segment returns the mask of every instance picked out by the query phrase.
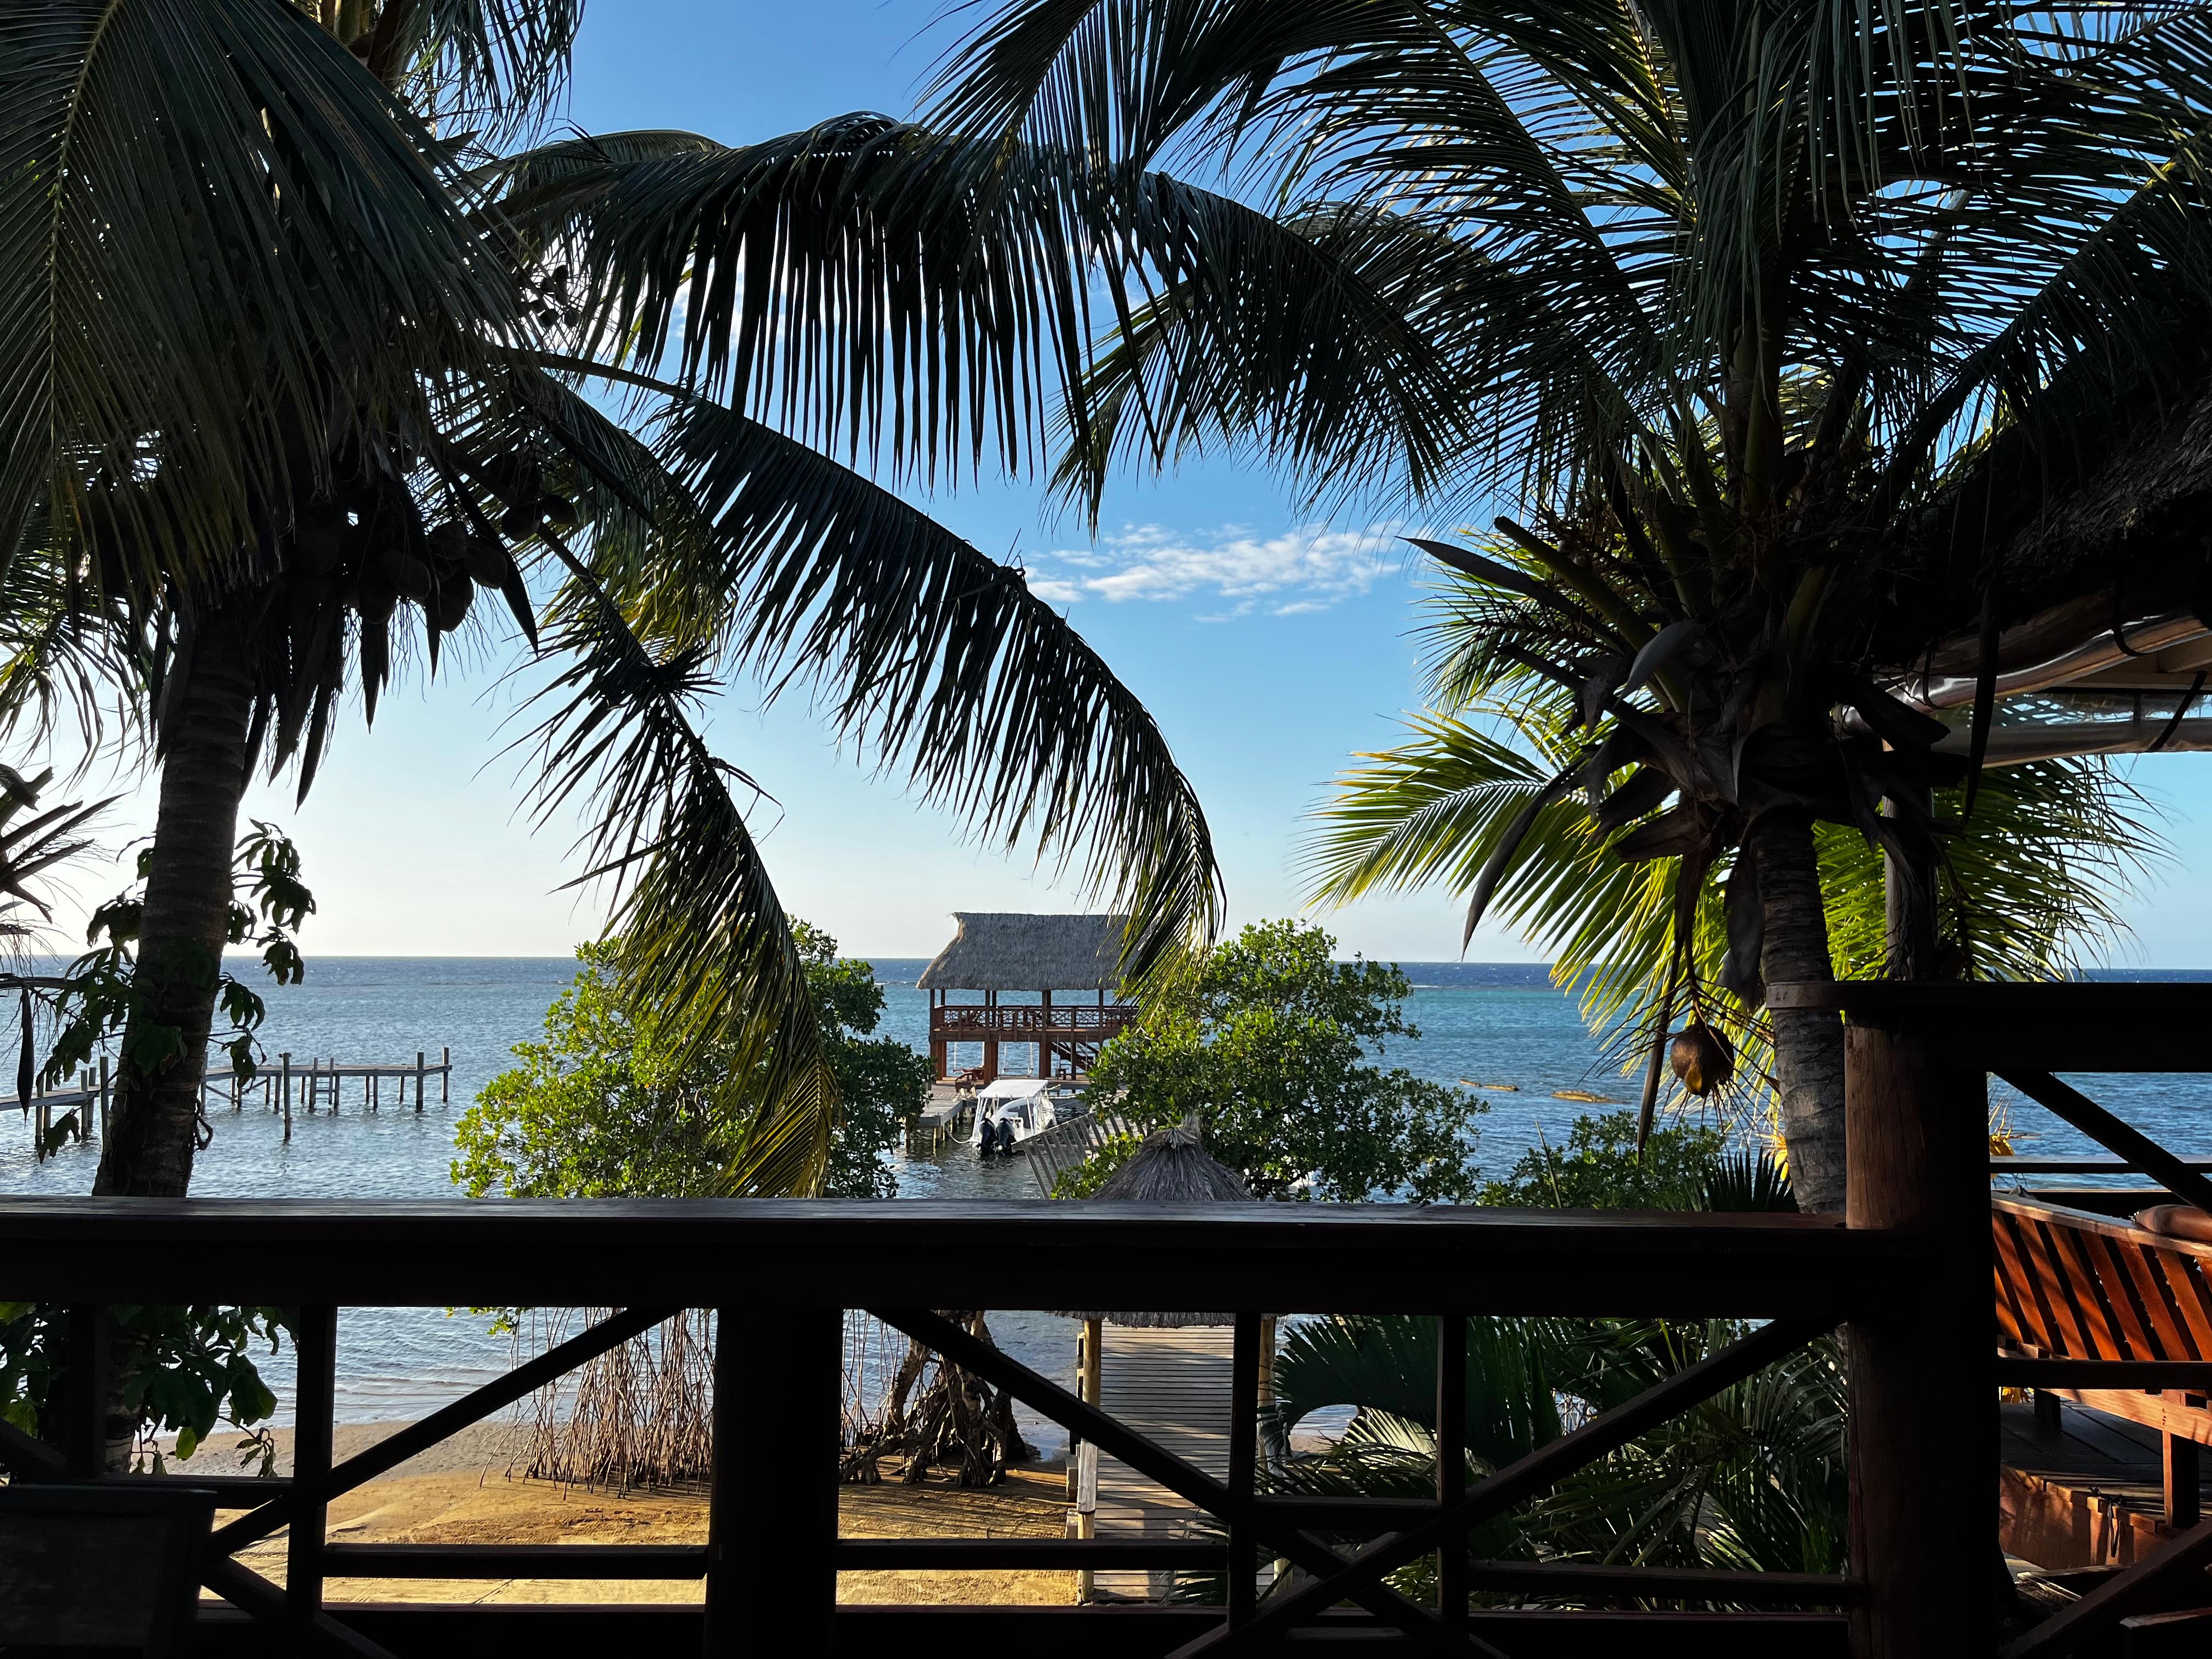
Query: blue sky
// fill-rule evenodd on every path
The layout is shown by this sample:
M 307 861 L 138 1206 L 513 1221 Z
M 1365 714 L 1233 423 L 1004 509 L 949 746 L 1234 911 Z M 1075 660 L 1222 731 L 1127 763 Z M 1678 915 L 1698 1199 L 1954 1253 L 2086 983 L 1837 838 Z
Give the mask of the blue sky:
M 1418 580 L 1387 525 L 1357 512 L 1315 524 L 1277 479 L 1226 463 L 1207 463 L 1155 483 L 1130 480 L 1109 499 L 1096 545 L 1076 521 L 1054 519 L 1034 489 L 994 484 L 928 503 L 939 518 L 988 552 L 1018 555 L 1159 719 L 1209 811 L 1228 880 L 1232 922 L 1291 912 L 1301 902 L 1294 858 L 1303 815 L 1352 751 L 1390 743 L 1397 714 L 1416 701 L 1412 601 Z M 567 823 L 535 834 L 519 815 L 516 762 L 502 756 L 520 697 L 538 683 L 505 629 L 434 681 L 396 689 L 369 733 L 351 721 L 305 807 L 294 807 L 289 787 L 257 789 L 247 808 L 295 831 L 321 906 L 304 939 L 311 954 L 560 954 L 598 927 L 596 902 L 556 890 L 574 873 Z M 599 0 L 587 12 L 568 117 L 586 131 L 681 126 L 731 143 L 763 138 L 855 109 L 908 111 L 947 35 L 928 28 L 941 0 L 810 0 L 803 5 L 711 5 L 701 0 Z M 757 689 L 738 684 L 718 701 L 711 722 L 715 744 L 774 795 L 755 814 L 780 890 L 792 909 L 828 927 L 855 954 L 931 954 L 950 934 L 951 909 L 1070 909 L 1079 897 L 1020 855 L 986 848 L 834 746 L 799 701 L 763 708 Z M 2165 805 L 2183 864 L 2135 907 L 2138 938 L 2125 960 L 2161 967 L 2212 963 L 2212 863 L 2190 851 L 2212 811 L 2212 756 L 2146 761 L 2138 778 Z M 1458 904 L 1442 894 L 1358 906 L 1328 919 L 1346 949 L 1406 961 L 1458 955 Z M 117 847 L 151 826 L 151 796 L 142 789 L 118 806 L 106 836 Z M 1511 936 L 1486 929 L 1468 953 L 1475 960 L 1528 959 L 1537 954 Z M 94 902 L 123 883 L 119 869 L 81 878 L 80 896 Z

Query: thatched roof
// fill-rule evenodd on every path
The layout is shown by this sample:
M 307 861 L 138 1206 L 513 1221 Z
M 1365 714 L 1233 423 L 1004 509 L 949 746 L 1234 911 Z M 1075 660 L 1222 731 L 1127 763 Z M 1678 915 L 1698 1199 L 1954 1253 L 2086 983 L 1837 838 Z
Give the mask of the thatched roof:
M 1188 1122 L 1152 1132 L 1119 1171 L 1096 1194 L 1097 1198 L 1153 1202 L 1252 1201 L 1252 1195 L 1238 1175 L 1205 1152 L 1201 1132 L 1194 1122 Z
M 920 988 L 986 991 L 1118 990 L 1121 982 L 1119 963 L 1127 918 L 1115 915 L 1062 915 L 1000 913 L 955 913 L 957 935 L 921 975 Z
M 1120 1170 L 1095 1194 L 1098 1199 L 1146 1202 L 1255 1201 L 1240 1176 L 1205 1152 L 1200 1130 L 1194 1120 L 1151 1133 Z M 1172 1328 L 1233 1324 L 1234 1315 L 1206 1312 L 1071 1311 L 1064 1316 L 1099 1321 L 1123 1327 Z
M 1899 635 L 1903 650 L 1886 679 L 1905 699 L 1939 712 L 1971 708 L 1984 654 L 1978 623 L 1981 585 L 2000 572 L 1995 690 L 1998 698 L 2035 697 L 2039 705 L 2030 720 L 2008 722 L 2002 711 L 1988 746 L 1990 763 L 2013 763 L 2048 755 L 2203 748 L 2212 744 L 2212 722 L 2171 720 L 2212 660 L 2212 565 L 2205 553 L 2212 520 L 2212 394 L 2195 398 L 2119 400 L 2113 419 L 2085 423 L 2059 453 L 2002 440 L 1933 507 L 1924 525 L 1927 584 L 1902 611 L 1917 619 L 1951 617 L 1950 630 L 1933 643 Z M 2051 706 L 2074 706 L 2084 719 L 2052 720 Z M 1964 754 L 1970 740 L 1963 726 L 1943 747 Z

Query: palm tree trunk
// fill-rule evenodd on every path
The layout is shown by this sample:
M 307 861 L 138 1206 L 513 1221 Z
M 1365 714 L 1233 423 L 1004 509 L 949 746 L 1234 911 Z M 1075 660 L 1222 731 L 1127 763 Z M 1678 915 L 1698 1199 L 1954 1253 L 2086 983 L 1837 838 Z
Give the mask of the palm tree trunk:
M 1770 1009 L 1782 1121 L 1793 1187 L 1801 1206 L 1808 1211 L 1840 1213 L 1844 1206 L 1845 1150 L 1843 1032 L 1838 1015 L 1829 1012 Z M 1767 813 L 1753 823 L 1745 844 L 1757 861 L 1764 926 L 1760 973 L 1767 984 L 1830 981 L 1832 971 L 1811 818 L 1804 814 Z
M 251 594 L 201 617 L 188 625 L 165 719 L 161 791 L 141 921 L 134 1006 L 130 1015 L 112 1122 L 93 1191 L 99 1195 L 182 1196 L 188 1188 L 197 1143 L 200 1094 L 234 890 L 233 872 L 239 808 L 252 763 L 247 749 L 252 688 L 246 654 Z M 160 1053 L 158 1061 L 142 1066 L 131 1055 Z

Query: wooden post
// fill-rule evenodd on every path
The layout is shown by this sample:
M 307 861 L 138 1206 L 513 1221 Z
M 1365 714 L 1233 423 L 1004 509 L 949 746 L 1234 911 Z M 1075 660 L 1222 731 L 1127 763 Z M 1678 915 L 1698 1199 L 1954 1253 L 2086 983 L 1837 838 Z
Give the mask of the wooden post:
M 105 1308 L 89 1304 L 71 1304 L 65 1312 L 63 1337 L 64 1353 L 61 1370 L 60 1428 L 69 1476 L 75 1480 L 93 1480 L 104 1471 L 106 1452 L 106 1419 L 108 1386 L 108 1332 Z
M 843 1313 L 836 1308 L 722 1308 L 716 1318 L 713 1447 L 704 1648 L 708 1659 L 757 1653 L 824 1654 L 832 1648 L 836 1592 L 837 1480 Z
M 1255 1494 L 1258 1454 L 1257 1421 L 1260 1389 L 1261 1316 L 1249 1311 L 1235 1315 L 1231 1355 L 1228 1486 L 1240 1504 L 1249 1504 Z M 1230 1527 L 1227 1569 L 1227 1617 L 1232 1628 L 1248 1622 L 1256 1612 L 1256 1554 L 1250 1532 L 1232 1523 Z
M 101 1055 L 100 1064 L 100 1079 L 99 1112 L 101 1136 L 104 1141 L 109 1133 L 111 1106 L 111 1087 L 110 1060 L 105 1054 Z
M 1096 1447 L 1071 1438 L 1070 1457 L 1076 1469 L 1077 1538 L 1086 1540 L 1096 1536 L 1095 1496 L 1097 1452 Z M 1085 1402 L 1097 1407 L 1103 1395 L 1103 1320 L 1093 1318 L 1084 1322 L 1079 1355 L 1078 1395 Z M 1091 1602 L 1095 1590 L 1094 1571 L 1087 1567 L 1079 1570 L 1078 1601 Z
M 1437 1498 L 1448 1509 L 1462 1500 L 1466 1489 L 1467 1463 L 1468 1321 L 1463 1314 L 1439 1316 L 1436 1439 L 1438 1455 Z M 1463 1643 L 1468 1605 L 1468 1561 L 1470 1548 L 1463 1534 L 1449 1540 L 1438 1553 L 1438 1607 L 1449 1640 Z
M 332 1460 L 337 1308 L 324 1305 L 299 1309 L 295 1341 L 297 1358 L 294 1453 L 295 1507 L 288 1529 L 286 1591 L 287 1609 L 303 1625 L 321 1610 L 328 1504 L 325 1486 Z
M 1855 1023 L 1846 1030 L 1848 1225 L 1917 1233 L 1933 1247 L 1933 1261 L 1906 1285 L 1896 1305 L 1852 1321 L 1848 1328 L 1852 1570 L 1868 1583 L 1868 1601 L 1851 1615 L 1855 1659 L 1935 1659 L 1990 1654 L 1994 1649 L 1999 1455 L 1988 1189 L 1986 1075 L 1951 1060 L 1938 1035 Z
M 424 1087 L 427 1073 L 426 1068 L 426 1054 L 418 1050 L 415 1079 L 415 1104 L 417 1115 L 424 1110 Z
M 2167 1527 L 2176 1534 L 2196 1525 L 2201 1518 L 2201 1482 L 2199 1447 L 2193 1440 L 2170 1433 L 2161 1433 L 2164 1506 Z
M 290 1070 L 290 1056 L 288 1051 L 280 1054 L 281 1067 L 281 1095 L 283 1121 L 283 1141 L 289 1145 L 292 1133 L 292 1089 Z
M 450 1046 L 443 1046 L 441 1049 L 441 1104 L 448 1103 L 449 1098 L 450 1066 Z

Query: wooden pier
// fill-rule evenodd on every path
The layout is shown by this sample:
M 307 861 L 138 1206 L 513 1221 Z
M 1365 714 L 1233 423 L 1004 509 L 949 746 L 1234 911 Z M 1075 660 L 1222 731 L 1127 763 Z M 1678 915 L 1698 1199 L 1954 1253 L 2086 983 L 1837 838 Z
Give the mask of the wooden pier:
M 286 1140 L 290 1138 L 295 1091 L 300 1105 L 311 1115 L 322 1107 L 337 1115 L 346 1084 L 359 1083 L 361 1109 L 373 1114 L 380 1108 L 383 1085 L 388 1080 L 395 1085 L 395 1109 L 405 1109 L 410 1100 L 408 1084 L 413 1082 L 412 1104 L 417 1114 L 424 1109 L 430 1079 L 436 1079 L 441 1105 L 450 1099 L 451 1048 L 442 1047 L 438 1062 L 428 1061 L 427 1051 L 418 1051 L 413 1063 L 355 1062 L 311 1057 L 303 1065 L 295 1063 L 289 1051 L 280 1054 L 277 1065 L 261 1066 L 251 1079 L 211 1077 L 207 1086 L 212 1094 L 227 1082 L 232 1110 L 242 1110 L 246 1099 L 258 1090 L 262 1108 L 283 1114 Z
M 203 1109 L 227 1102 L 234 1112 L 242 1111 L 250 1100 L 266 1110 L 283 1115 L 285 1140 L 289 1140 L 295 1104 L 311 1114 L 323 1109 L 337 1115 L 347 1085 L 359 1084 L 361 1109 L 373 1114 L 380 1109 L 385 1084 L 393 1085 L 395 1109 L 424 1109 L 434 1079 L 441 1105 L 450 1102 L 451 1047 L 442 1045 L 436 1062 L 419 1050 L 412 1062 L 357 1062 L 313 1056 L 300 1063 L 287 1051 L 246 1079 L 233 1072 L 210 1073 L 203 1081 Z M 88 1067 L 83 1082 L 49 1091 L 35 1091 L 27 1108 L 20 1098 L 0 1099 L 0 1111 L 13 1107 L 32 1118 L 38 1158 L 58 1148 L 58 1127 L 63 1139 L 82 1142 L 96 1132 L 106 1136 L 112 1109 L 112 1081 L 108 1060 L 103 1056 L 95 1084 Z

